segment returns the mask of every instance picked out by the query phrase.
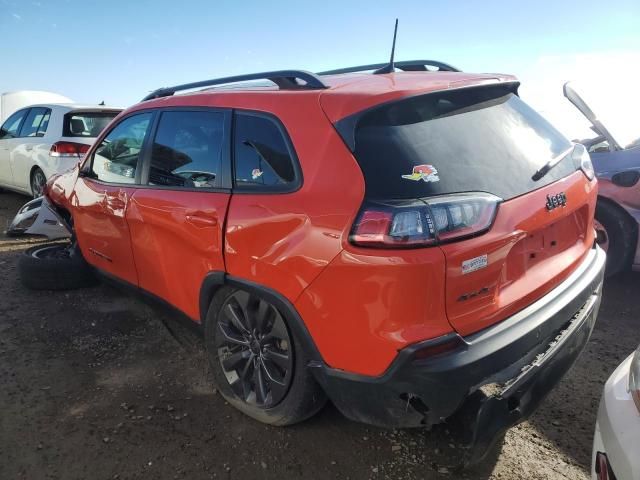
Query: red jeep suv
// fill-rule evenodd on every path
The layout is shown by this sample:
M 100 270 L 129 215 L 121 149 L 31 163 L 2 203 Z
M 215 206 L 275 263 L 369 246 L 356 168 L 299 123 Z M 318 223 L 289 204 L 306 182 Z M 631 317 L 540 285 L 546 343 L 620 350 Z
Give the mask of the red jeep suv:
M 54 289 L 86 267 L 162 300 L 201 327 L 217 385 L 231 404 L 261 422 L 284 426 L 306 419 L 320 409 L 327 397 L 350 419 L 387 427 L 429 426 L 463 417 L 472 434 L 469 461 L 477 461 L 500 433 L 528 416 L 574 362 L 589 339 L 599 308 L 605 255 L 594 243 L 593 217 L 598 189 L 585 147 L 571 143 L 518 97 L 518 80 L 508 75 L 464 73 L 437 61 L 396 62 L 397 72 L 371 73 L 379 64 L 315 74 L 293 70 L 225 78 L 160 89 L 118 116 L 98 139 L 77 168 L 48 182 L 45 204 L 73 232 L 70 246 L 37 247 L 22 258 L 23 281 L 29 285 L 36 265 L 67 265 L 46 286 Z

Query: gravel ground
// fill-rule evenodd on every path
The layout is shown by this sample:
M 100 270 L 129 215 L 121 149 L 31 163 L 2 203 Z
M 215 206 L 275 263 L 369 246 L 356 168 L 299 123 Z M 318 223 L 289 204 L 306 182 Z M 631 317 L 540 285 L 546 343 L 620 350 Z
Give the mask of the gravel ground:
M 197 340 L 176 327 L 165 314 L 130 296 L 105 285 L 67 293 L 29 292 L 17 281 L 16 260 L 29 242 L 10 240 L 0 233 L 0 479 L 159 479 L 264 478 L 429 479 L 433 478 L 528 479 L 588 479 L 593 426 L 603 383 L 619 362 L 640 343 L 640 330 L 637 325 L 640 308 L 640 275 L 629 273 L 607 281 L 601 313 L 592 340 L 577 364 L 530 420 L 511 430 L 500 447 L 479 467 L 459 473 L 452 469 L 458 454 L 444 432 L 388 431 L 349 422 L 330 405 L 310 421 L 287 429 L 263 426 L 235 411 L 213 388 L 203 352 Z M 27 197 L 0 192 L 0 226 L 4 226 Z

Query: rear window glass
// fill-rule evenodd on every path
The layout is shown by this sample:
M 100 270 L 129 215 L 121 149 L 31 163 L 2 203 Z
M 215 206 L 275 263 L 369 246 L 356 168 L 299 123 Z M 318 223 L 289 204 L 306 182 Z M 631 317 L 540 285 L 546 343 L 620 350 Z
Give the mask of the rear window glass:
M 76 137 L 93 138 L 97 137 L 113 118 L 117 116 L 118 112 L 72 112 L 64 115 L 63 132 L 63 137 Z
M 441 194 L 471 191 L 483 191 L 508 199 L 541 187 L 566 176 L 576 170 L 568 156 L 537 182 L 532 180 L 533 174 L 548 161 L 566 153 L 572 144 L 549 123 L 519 98 L 504 87 L 482 87 L 420 96 L 388 104 L 364 114 L 357 124 L 355 135 L 355 155 L 365 175 L 367 197 L 376 199 L 417 198 Z

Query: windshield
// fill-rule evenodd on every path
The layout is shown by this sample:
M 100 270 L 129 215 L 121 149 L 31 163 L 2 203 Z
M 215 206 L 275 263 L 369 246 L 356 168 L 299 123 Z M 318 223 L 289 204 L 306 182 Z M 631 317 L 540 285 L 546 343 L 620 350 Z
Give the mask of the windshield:
M 571 81 L 571 88 L 581 97 L 604 127 L 610 132 L 616 142 L 623 148 L 628 148 L 640 145 L 640 91 L 635 88 L 611 88 L 610 84 L 594 81 L 583 81 Z M 624 82 L 629 86 L 637 84 L 640 78 L 637 78 L 635 82 Z

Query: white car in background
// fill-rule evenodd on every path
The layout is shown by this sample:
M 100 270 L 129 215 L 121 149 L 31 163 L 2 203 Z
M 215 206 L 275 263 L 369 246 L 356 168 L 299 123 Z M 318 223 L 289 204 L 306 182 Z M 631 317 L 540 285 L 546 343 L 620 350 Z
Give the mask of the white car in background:
M 7 118 L 0 128 L 0 188 L 30 195 L 36 198 L 41 195 L 46 182 L 52 175 L 66 171 L 74 166 L 104 128 L 122 110 L 98 106 L 85 106 L 74 104 L 42 104 L 20 109 Z
M 592 480 L 640 480 L 640 346 L 636 352 L 627 358 L 614 372 L 605 384 L 603 395 L 600 404 L 596 426 L 593 448 L 592 467 Z
M 25 107 L 37 104 L 49 104 L 74 103 L 74 101 L 62 95 L 56 93 L 44 91 L 24 90 L 8 92 L 0 94 L 0 124 L 4 123 L 4 120 L 8 118 L 11 114 Z

